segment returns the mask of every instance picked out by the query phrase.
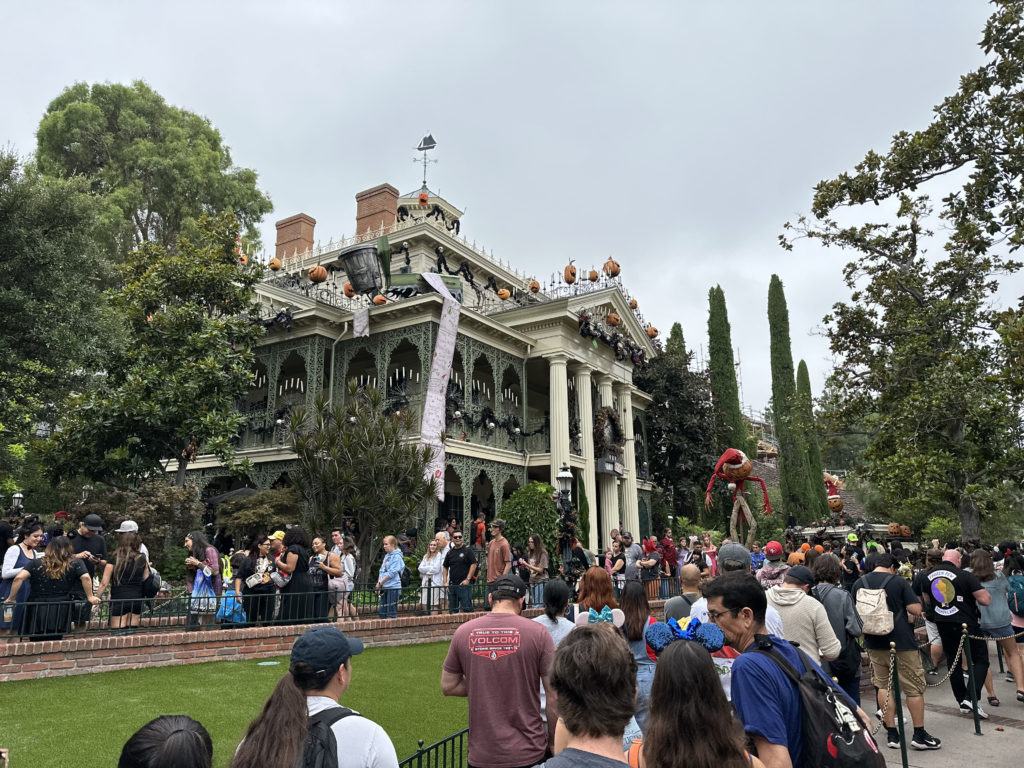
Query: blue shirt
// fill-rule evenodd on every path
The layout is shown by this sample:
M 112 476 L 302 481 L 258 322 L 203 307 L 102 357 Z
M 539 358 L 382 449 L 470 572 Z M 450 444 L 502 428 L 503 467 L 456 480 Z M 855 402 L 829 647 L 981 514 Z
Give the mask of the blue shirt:
M 401 588 L 401 574 L 405 566 L 404 559 L 400 550 L 396 549 L 391 552 L 386 554 L 379 572 L 379 579 L 382 588 Z
M 802 718 L 800 694 L 796 686 L 770 657 L 754 651 L 754 643 L 732 663 L 731 695 L 733 704 L 747 735 L 760 736 L 770 743 L 787 747 L 793 765 L 798 767 L 802 748 Z M 795 647 L 782 638 L 770 635 L 774 646 L 799 672 L 805 668 Z M 811 664 L 830 685 L 841 693 L 848 706 L 855 712 L 856 706 L 812 660 Z
M 752 563 L 752 571 L 755 572 L 761 568 L 764 564 L 766 558 L 765 553 L 762 552 L 758 553 L 751 553 L 750 555 Z

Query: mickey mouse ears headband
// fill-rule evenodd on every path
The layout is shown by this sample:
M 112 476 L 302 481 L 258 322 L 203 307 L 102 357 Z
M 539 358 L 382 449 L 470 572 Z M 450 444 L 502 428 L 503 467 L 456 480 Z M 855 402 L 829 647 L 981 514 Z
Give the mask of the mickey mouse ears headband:
M 581 626 L 593 623 L 611 623 L 616 627 L 620 627 L 624 624 L 625 618 L 624 613 L 618 608 L 612 609 L 606 605 L 601 612 L 596 611 L 592 608 L 587 612 L 580 612 L 576 617 L 575 624 Z

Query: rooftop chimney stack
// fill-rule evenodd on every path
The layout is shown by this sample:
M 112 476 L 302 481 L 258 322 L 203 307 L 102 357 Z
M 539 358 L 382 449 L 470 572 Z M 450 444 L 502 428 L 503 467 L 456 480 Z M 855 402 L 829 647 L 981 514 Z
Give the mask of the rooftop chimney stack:
M 392 226 L 395 222 L 397 215 L 397 202 L 400 192 L 394 187 L 386 183 L 356 194 L 357 209 L 356 216 L 356 235 L 364 234 L 368 231 L 374 232 L 380 229 L 382 223 L 385 228 Z
M 301 254 L 308 250 L 312 250 L 314 242 L 314 231 L 316 220 L 304 213 L 300 213 L 276 222 L 276 257 L 282 260 L 296 252 Z

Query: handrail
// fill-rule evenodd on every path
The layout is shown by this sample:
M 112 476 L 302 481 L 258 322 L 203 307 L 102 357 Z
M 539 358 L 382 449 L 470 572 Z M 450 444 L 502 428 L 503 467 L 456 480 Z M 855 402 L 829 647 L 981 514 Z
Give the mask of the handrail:
M 468 727 L 446 737 L 424 748 L 422 739 L 418 741 L 418 749 L 414 754 L 399 762 L 399 768 L 462 768 L 468 764 Z

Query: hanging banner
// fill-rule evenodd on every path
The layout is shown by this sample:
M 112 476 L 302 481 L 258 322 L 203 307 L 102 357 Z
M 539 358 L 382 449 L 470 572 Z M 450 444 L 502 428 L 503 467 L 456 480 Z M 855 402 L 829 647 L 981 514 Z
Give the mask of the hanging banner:
M 432 459 L 426 469 L 426 479 L 437 479 L 437 500 L 444 500 L 445 451 L 441 438 L 446 422 L 446 396 L 454 353 L 459 320 L 460 304 L 452 295 L 438 273 L 423 273 L 422 278 L 444 298 L 437 339 L 435 344 L 421 422 L 421 444 L 432 448 Z
M 356 309 L 353 315 L 353 337 L 369 337 L 369 308 Z

